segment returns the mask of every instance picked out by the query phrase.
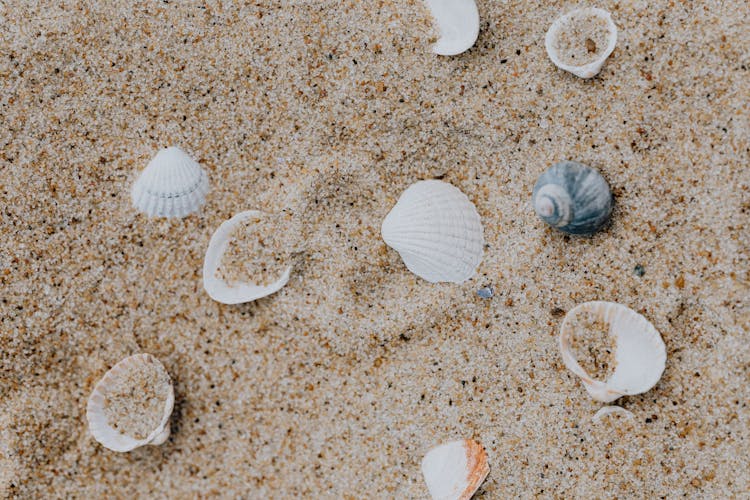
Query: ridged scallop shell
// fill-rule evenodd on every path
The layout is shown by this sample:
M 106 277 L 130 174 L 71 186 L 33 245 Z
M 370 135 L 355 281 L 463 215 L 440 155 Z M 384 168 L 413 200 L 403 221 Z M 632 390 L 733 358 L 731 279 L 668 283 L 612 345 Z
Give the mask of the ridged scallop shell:
M 132 188 L 131 194 L 133 205 L 140 211 L 145 213 L 149 216 L 158 217 L 182 218 L 198 210 L 205 202 L 205 197 L 209 190 L 208 176 L 201 166 L 178 147 L 169 147 L 158 152 L 139 176 Z
M 606 224 L 612 212 L 613 198 L 608 184 L 598 171 L 574 161 L 563 161 L 552 166 L 539 178 L 533 190 L 532 203 L 535 211 L 539 217 L 549 225 L 567 233 L 579 235 L 591 235 Z
M 597 8 L 585 8 L 572 11 L 556 19 L 547 32 L 545 38 L 545 47 L 550 58 L 557 67 L 583 78 L 592 78 L 599 73 L 605 61 L 614 50 L 617 40 L 617 28 L 612 19 L 610 13 L 605 10 Z M 561 34 L 577 20 L 594 17 L 605 21 L 608 33 L 606 46 L 594 61 L 582 65 L 571 65 L 562 61 L 557 44 Z M 582 45 L 585 40 L 581 40 Z
M 598 301 L 580 304 L 568 312 L 560 328 L 559 343 L 564 365 L 580 378 L 584 386 L 593 399 L 607 403 L 626 395 L 641 394 L 651 389 L 659 380 L 665 368 L 666 352 L 664 343 L 659 333 L 648 320 L 628 307 L 615 303 Z M 609 335 L 616 339 L 615 357 L 616 365 L 614 372 L 605 381 L 595 380 L 582 368 L 576 359 L 572 349 L 572 318 L 581 313 L 589 313 L 597 319 L 609 325 Z
M 122 377 L 126 376 L 133 370 L 141 370 L 146 366 L 155 367 L 159 370 L 167 373 L 162 364 L 152 355 L 143 353 L 131 356 L 122 360 L 112 367 L 96 385 L 89 398 L 87 406 L 87 418 L 90 432 L 95 439 L 106 448 L 119 452 L 126 452 L 145 445 L 159 445 L 165 442 L 170 433 L 169 419 L 173 409 L 174 401 L 174 393 L 171 383 L 163 411 L 163 415 L 157 427 L 152 430 L 146 438 L 140 440 L 122 433 L 109 425 L 104 410 L 104 406 L 109 387 Z
M 409 270 L 429 282 L 462 282 L 472 277 L 482 259 L 484 242 L 481 221 L 475 207 L 459 189 L 447 183 L 435 179 L 415 183 L 406 190 L 382 223 L 381 234 L 387 245 L 396 250 Z
M 278 280 L 267 286 L 261 286 L 250 283 L 242 283 L 231 285 L 215 276 L 235 228 L 248 219 L 255 217 L 264 217 L 261 211 L 250 210 L 239 213 L 219 226 L 212 236 L 204 259 L 203 274 L 203 280 L 204 288 L 211 298 L 221 303 L 228 304 L 238 304 L 253 301 L 275 293 L 286 285 L 290 277 L 292 266 L 288 267 Z
M 433 46 L 432 50 L 435 54 L 448 56 L 457 55 L 471 48 L 477 39 L 479 31 L 479 13 L 474 0 L 424 0 L 439 27 L 441 36 Z
M 489 469 L 486 453 L 480 444 L 472 440 L 458 440 L 442 444 L 433 448 L 424 456 L 421 466 L 425 482 L 432 498 L 436 500 L 469 500 L 488 475 Z

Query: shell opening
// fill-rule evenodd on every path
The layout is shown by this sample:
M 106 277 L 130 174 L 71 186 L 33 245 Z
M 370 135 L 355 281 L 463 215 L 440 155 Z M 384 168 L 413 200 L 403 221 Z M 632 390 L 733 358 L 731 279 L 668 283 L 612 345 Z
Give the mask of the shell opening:
M 552 62 L 559 68 L 572 73 L 582 78 L 590 78 L 596 76 L 606 60 L 613 51 L 617 40 L 617 29 L 609 12 L 598 8 L 586 8 L 575 10 L 564 15 L 555 20 L 549 29 L 545 37 L 545 47 Z

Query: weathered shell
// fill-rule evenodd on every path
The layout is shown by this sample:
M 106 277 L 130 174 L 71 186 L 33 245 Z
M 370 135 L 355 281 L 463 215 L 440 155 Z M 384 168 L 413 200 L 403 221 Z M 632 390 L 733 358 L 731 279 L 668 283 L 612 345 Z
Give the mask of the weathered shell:
M 592 78 L 598 74 L 606 60 L 613 51 L 616 45 L 618 32 L 609 12 L 598 8 L 584 8 L 575 10 L 556 19 L 549 29 L 545 37 L 545 47 L 552 62 L 559 68 L 572 73 L 582 78 Z M 603 20 L 607 27 L 607 44 L 595 60 L 583 65 L 573 65 L 563 62 L 559 51 L 558 44 L 559 37 L 577 20 L 585 19 L 588 18 L 597 18 Z M 585 40 L 581 40 L 582 45 Z
M 438 24 L 441 36 L 432 47 L 433 52 L 439 55 L 451 56 L 459 54 L 471 48 L 477 39 L 479 31 L 479 13 L 474 0 L 425 0 L 432 15 Z
M 156 358 L 146 353 L 130 356 L 122 360 L 112 367 L 96 385 L 89 398 L 87 406 L 87 417 L 90 433 L 101 444 L 112 451 L 126 452 L 145 445 L 159 445 L 165 442 L 170 433 L 169 419 L 173 409 L 174 401 L 174 393 L 171 384 L 163 410 L 163 415 L 157 427 L 153 429 L 147 437 L 140 440 L 122 433 L 110 426 L 104 411 L 104 406 L 109 387 L 121 377 L 125 376 L 133 370 L 141 370 L 148 365 L 166 373 L 165 368 Z
M 652 388 L 659 380 L 665 368 L 666 358 L 666 349 L 660 334 L 648 320 L 631 309 L 617 303 L 594 301 L 580 304 L 568 312 L 564 319 L 560 329 L 559 342 L 563 361 L 566 367 L 580 378 L 584 386 L 593 399 L 607 403 L 615 400 L 622 396 L 644 393 Z M 609 325 L 609 335 L 616 339 L 615 355 L 616 365 L 614 372 L 605 381 L 595 380 L 577 362 L 572 349 L 572 329 L 570 324 L 575 316 L 583 312 L 588 312 L 598 319 Z
M 203 274 L 203 287 L 212 299 L 225 304 L 235 304 L 253 301 L 272 294 L 284 287 L 289 280 L 292 268 L 291 264 L 276 281 L 267 286 L 261 286 L 251 283 L 243 283 L 231 285 L 215 276 L 235 228 L 244 221 L 253 217 L 262 217 L 264 213 L 254 210 L 239 213 L 219 226 L 212 236 L 204 259 Z
M 488 475 L 489 469 L 486 453 L 480 444 L 472 440 L 457 440 L 440 445 L 431 449 L 423 458 L 421 467 L 424 478 L 432 499 L 449 500 L 469 500 Z
M 613 198 L 608 184 L 597 170 L 573 161 L 564 161 L 554 165 L 541 175 L 533 189 L 532 204 L 537 215 L 549 225 L 567 233 L 579 235 L 591 235 L 606 224 L 612 212 Z
M 482 259 L 484 242 L 481 221 L 475 207 L 459 189 L 447 183 L 435 179 L 415 183 L 406 190 L 382 223 L 381 232 L 384 241 L 399 253 L 408 269 L 429 282 L 462 282 L 472 277 Z
M 173 217 L 182 218 L 198 210 L 205 202 L 205 197 L 209 190 L 208 176 L 201 166 L 178 147 L 169 147 L 158 152 L 143 171 L 134 184 L 131 193 L 133 205 L 140 211 L 155 217 Z
M 601 408 L 596 412 L 592 418 L 592 422 L 599 422 L 602 418 L 607 417 L 611 415 L 617 414 L 631 420 L 634 419 L 633 413 L 619 406 L 615 405 L 609 405 Z

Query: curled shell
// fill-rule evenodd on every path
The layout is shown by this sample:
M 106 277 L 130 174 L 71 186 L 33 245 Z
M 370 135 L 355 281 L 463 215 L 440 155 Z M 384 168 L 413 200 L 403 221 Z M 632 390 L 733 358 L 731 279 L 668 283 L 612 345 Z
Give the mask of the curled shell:
M 159 445 L 165 442 L 170 433 L 169 418 L 172 412 L 174 403 L 174 393 L 171 380 L 163 365 L 150 354 L 136 354 L 122 360 L 112 367 L 96 385 L 89 398 L 87 406 L 87 417 L 90 433 L 101 444 L 112 451 L 126 452 L 145 445 Z M 146 383 L 140 385 L 143 390 L 142 399 L 147 400 L 155 394 L 149 394 L 159 390 L 163 390 L 165 399 L 156 425 L 146 433 L 145 437 L 140 439 L 115 428 L 115 424 L 111 423 L 107 413 L 108 398 L 119 384 L 126 383 L 129 378 L 141 374 L 146 377 L 150 374 L 155 375 L 163 383 L 164 387 L 154 387 Z M 133 417 L 144 417 L 138 414 Z
M 382 223 L 381 234 L 386 244 L 397 251 L 409 270 L 429 282 L 462 282 L 472 277 L 482 259 L 484 242 L 481 221 L 475 207 L 459 189 L 445 182 L 434 180 L 416 182 L 404 192 Z
M 606 224 L 612 212 L 613 198 L 608 184 L 597 170 L 573 161 L 563 161 L 554 165 L 541 175 L 533 189 L 532 202 L 535 211 L 539 217 L 549 225 L 567 233 L 579 235 L 591 235 Z
M 566 367 L 579 377 L 590 396 L 597 401 L 608 403 L 626 395 L 641 394 L 651 389 L 659 380 L 665 368 L 666 352 L 664 343 L 659 333 L 652 324 L 641 315 L 621 304 L 599 301 L 580 304 L 568 312 L 562 323 L 559 338 L 559 343 L 563 361 Z M 616 340 L 615 355 L 616 366 L 613 373 L 604 381 L 594 379 L 583 369 L 576 359 L 572 349 L 573 333 L 572 323 L 575 317 L 582 313 L 587 313 L 608 325 L 608 334 Z
M 212 236 L 204 259 L 203 274 L 203 282 L 204 288 L 211 298 L 221 303 L 228 304 L 238 304 L 253 301 L 275 293 L 286 285 L 290 277 L 292 266 L 287 267 L 281 276 L 274 282 L 266 286 L 249 283 L 239 283 L 235 285 L 231 285 L 216 275 L 234 230 L 247 220 L 256 217 L 263 217 L 264 213 L 254 210 L 250 210 L 239 213 L 219 226 Z
M 547 32 L 545 38 L 545 47 L 550 58 L 557 67 L 583 78 L 591 78 L 597 75 L 606 60 L 613 51 L 617 41 L 617 28 L 613 21 L 609 12 L 598 8 L 584 8 L 575 10 L 556 19 Z M 577 53 L 579 58 L 575 59 Z
M 439 445 L 433 448 L 424 456 L 421 466 L 423 475 L 432 499 L 451 500 L 469 500 L 488 475 L 489 469 L 486 453 L 480 444 L 472 440 L 458 440 Z
M 134 184 L 131 191 L 131 196 L 133 204 L 138 210 L 154 217 L 173 217 L 182 218 L 198 210 L 205 202 L 205 197 L 209 190 L 208 176 L 201 166 L 178 147 L 169 147 L 158 152 L 143 171 Z
M 474 0 L 425 0 L 432 15 L 438 24 L 441 36 L 433 46 L 432 50 L 435 54 L 448 56 L 457 55 L 471 48 L 477 39 L 479 31 L 479 13 Z

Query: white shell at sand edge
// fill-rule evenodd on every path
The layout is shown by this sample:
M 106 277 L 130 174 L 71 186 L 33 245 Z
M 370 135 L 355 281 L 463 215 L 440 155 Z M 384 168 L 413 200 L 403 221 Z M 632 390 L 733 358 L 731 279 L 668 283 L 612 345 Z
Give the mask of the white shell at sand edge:
M 149 354 L 136 354 L 122 360 L 112 367 L 96 385 L 88 401 L 86 414 L 90 432 L 95 439 L 106 448 L 119 452 L 126 452 L 145 445 L 158 445 L 165 442 L 170 432 L 169 419 L 173 409 L 174 401 L 174 393 L 171 383 L 164 407 L 163 415 L 158 426 L 145 438 L 140 440 L 121 433 L 109 425 L 104 410 L 104 405 L 108 386 L 121 377 L 133 370 L 138 370 L 146 363 L 155 363 L 164 368 L 158 360 Z
M 424 0 L 439 27 L 440 37 L 432 48 L 435 54 L 447 56 L 458 55 L 472 47 L 477 39 L 479 31 L 479 13 L 474 0 Z
M 458 440 L 439 445 L 433 448 L 424 456 L 421 466 L 424 479 L 433 500 L 469 500 L 485 479 L 489 472 L 486 453 L 480 444 L 472 440 Z
M 622 396 L 644 393 L 652 388 L 659 380 L 665 368 L 666 358 L 666 349 L 660 334 L 646 318 L 625 306 L 613 302 L 594 301 L 581 304 L 570 310 L 566 315 L 561 326 L 559 338 L 560 349 L 565 366 L 580 378 L 587 391 L 594 400 L 607 403 L 615 400 Z M 615 357 L 616 365 L 614 372 L 606 381 L 595 380 L 582 368 L 575 358 L 572 349 L 572 332 L 569 322 L 580 312 L 588 312 L 609 325 L 609 335 L 616 339 Z
M 479 215 L 470 200 L 456 187 L 438 180 L 428 180 L 415 183 L 404 192 L 382 223 L 381 234 L 387 245 L 396 250 L 409 270 L 429 282 L 462 282 L 473 276 L 482 259 L 484 248 L 483 230 Z
M 138 210 L 154 217 L 173 217 L 182 218 L 198 210 L 205 202 L 205 197 L 209 190 L 208 176 L 201 166 L 178 147 L 169 147 L 158 152 L 143 171 L 134 184 L 131 191 L 131 196 L 133 204 Z
M 545 38 L 545 47 L 549 57 L 556 66 L 561 69 L 572 73 L 581 78 L 591 78 L 597 75 L 600 71 L 604 63 L 613 51 L 616 45 L 618 33 L 617 28 L 613 21 L 609 12 L 605 10 L 597 8 L 585 8 L 572 11 L 556 19 L 547 32 Z M 589 63 L 583 65 L 577 66 L 564 63 L 560 58 L 555 45 L 558 36 L 574 16 L 580 16 L 582 15 L 591 15 L 605 20 L 607 24 L 608 34 L 607 45 L 597 59 Z
M 203 280 L 204 288 L 212 299 L 225 304 L 238 304 L 253 301 L 277 292 L 286 285 L 290 277 L 292 268 L 290 265 L 278 280 L 267 286 L 261 286 L 250 283 L 241 283 L 231 286 L 223 280 L 218 278 L 216 274 L 235 228 L 244 221 L 252 217 L 264 217 L 261 211 L 250 210 L 239 213 L 219 226 L 212 236 L 204 259 L 203 274 Z

